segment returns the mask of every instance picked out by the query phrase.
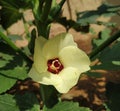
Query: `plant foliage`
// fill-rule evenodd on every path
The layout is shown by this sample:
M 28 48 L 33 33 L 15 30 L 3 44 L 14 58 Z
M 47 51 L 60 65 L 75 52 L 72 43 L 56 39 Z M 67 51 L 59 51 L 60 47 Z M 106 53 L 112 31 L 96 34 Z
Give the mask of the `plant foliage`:
M 120 39 L 119 41 L 120 33 L 120 29 L 117 34 L 113 36 L 111 29 L 115 27 L 115 23 L 98 21 L 98 18 L 102 16 L 107 17 L 111 17 L 115 15 L 119 15 L 120 5 L 113 5 L 106 3 L 104 3 L 95 10 L 86 11 L 82 12 L 77 12 L 77 20 L 67 19 L 67 17 L 62 17 L 61 15 L 63 6 L 66 0 L 60 0 L 59 4 L 56 0 L 0 0 L 0 111 L 40 111 L 41 108 L 44 111 L 91 111 L 91 109 L 87 107 L 78 104 L 78 102 L 66 101 L 61 101 L 60 95 L 52 86 L 44 86 L 40 85 L 40 90 L 31 91 L 29 90 L 21 93 L 15 92 L 12 96 L 9 92 L 16 84 L 18 80 L 26 80 L 28 72 L 32 65 L 32 59 L 34 52 L 35 38 L 42 35 L 45 39 L 49 38 L 51 23 L 57 22 L 57 23 L 61 24 L 65 27 L 67 31 L 72 28 L 78 32 L 90 33 L 90 24 L 104 25 L 106 28 L 100 32 L 97 38 L 92 40 L 93 50 L 90 55 L 91 61 L 95 59 L 99 59 L 99 64 L 90 67 L 93 70 L 99 70 L 120 71 Z M 107 102 L 102 103 L 105 107 L 106 111 L 119 111 L 120 109 L 119 105 L 120 101 L 120 84 L 108 83 L 106 87 L 106 92 Z M 19 21 L 21 19 L 24 25 L 25 31 L 24 37 L 28 40 L 29 44 L 26 48 L 19 48 L 15 46 L 14 42 L 17 40 L 23 40 L 21 35 L 14 35 L 8 32 L 8 28 Z M 29 11 L 30 9 L 34 17 L 34 21 L 33 19 L 30 24 L 25 18 L 25 11 Z M 102 75 L 94 72 L 90 71 L 86 74 L 93 77 L 98 79 Z M 35 27 L 35 28 L 29 31 L 28 26 Z M 94 30 L 91 31 L 94 32 Z M 92 93 L 94 92 L 89 92 Z

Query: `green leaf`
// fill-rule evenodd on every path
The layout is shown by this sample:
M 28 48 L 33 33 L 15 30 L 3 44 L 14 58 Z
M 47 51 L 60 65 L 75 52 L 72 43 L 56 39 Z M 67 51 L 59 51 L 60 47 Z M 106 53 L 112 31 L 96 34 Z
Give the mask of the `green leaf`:
M 43 111 L 92 111 L 88 108 L 84 107 L 79 107 L 79 104 L 74 102 L 70 102 L 64 101 L 65 102 L 60 102 L 53 107 L 54 108 L 49 109 L 45 107 L 44 107 Z
M 17 35 L 8 35 L 8 38 L 12 39 L 10 40 L 14 42 L 17 40 L 23 40 L 21 36 Z
M 62 18 L 58 18 L 56 21 L 61 24 L 65 27 L 66 27 L 67 30 L 71 28 L 73 28 L 77 31 L 81 31 L 86 33 L 89 32 L 89 25 L 85 25 L 85 27 L 83 24 L 83 26 L 77 22 L 73 20 L 67 20 L 67 18 L 65 17 L 60 17 Z
M 32 55 L 33 53 L 34 55 L 34 49 L 36 36 L 36 30 L 34 28 L 31 33 L 31 37 L 30 41 L 28 45 L 28 48 Z
M 24 11 L 25 10 L 29 8 L 30 6 L 30 5 L 29 1 L 19 0 L 20 1 L 12 0 L 0 0 L 0 4 L 2 7 L 0 11 L 0 15 L 1 13 L 0 17 L 0 19 L 1 17 L 0 22 L 5 29 L 7 28 L 14 23 L 18 21 L 17 20 L 21 19 L 22 15 Z
M 102 51 L 100 55 L 99 54 L 99 59 L 101 62 L 101 64 L 93 66 L 92 65 L 92 69 L 98 69 L 113 70 L 120 70 L 120 41 L 116 43 L 111 47 L 108 47 Z
M 110 70 L 120 70 L 120 61 L 112 61 L 108 62 L 103 62 L 102 64 L 93 66 L 92 67 L 91 69 L 97 69 Z
M 56 0 L 53 0 L 52 3 L 52 5 L 49 16 L 50 16 L 50 19 L 54 20 L 59 17 L 60 17 L 61 11 L 63 10 L 61 10 L 66 0 L 62 0 L 57 4 Z
M 96 44 L 94 45 L 99 46 L 106 40 L 110 37 L 111 30 L 107 28 L 102 31 L 101 32 L 100 37 L 97 39 L 93 39 L 93 44 Z
M 26 93 L 23 95 L 18 95 L 18 94 L 14 96 L 14 97 L 16 101 L 17 106 L 19 106 L 19 110 L 22 111 L 40 111 L 40 106 L 36 96 L 32 93 Z
M 0 82 L 4 84 L 0 84 L 0 93 L 2 93 L 6 91 L 12 87 L 16 82 L 18 80 L 22 80 L 26 78 L 27 78 L 27 74 L 28 70 L 27 64 L 22 57 L 14 52 L 9 46 L 4 43 L 0 42 L 0 51 L 1 49 L 0 56 L 0 62 L 1 60 L 0 65 Z
M 0 52 L 0 68 L 4 67 L 7 63 L 10 63 L 8 61 L 13 59 L 12 56 L 10 56 L 6 54 Z
M 107 104 L 104 103 L 103 105 L 105 106 L 106 111 L 112 111 L 108 108 Z
M 13 96 L 13 95 L 6 94 L 4 95 L 0 95 L 0 111 L 40 111 L 40 107 L 36 97 L 34 94 L 30 93 L 26 93 L 22 95 L 18 95 L 18 94 Z
M 99 78 L 103 76 L 101 74 L 96 72 L 92 72 L 88 71 L 89 72 L 84 73 L 90 77 L 92 77 Z
M 16 107 L 16 102 L 13 97 L 14 96 L 10 95 L 6 94 L 7 95 L 0 95 L 0 110 L 3 111 L 19 111 L 19 107 L 17 105 Z
M 46 107 L 50 108 L 54 106 L 58 101 L 58 95 L 57 97 L 58 92 L 57 91 L 53 86 L 49 85 L 42 85 L 44 84 L 40 85 L 41 97 L 42 98 L 44 103 Z M 51 100 L 51 98 L 52 98 L 52 99 Z
M 0 26 L 0 31 L 3 32 L 5 31 L 1 25 Z
M 0 79 L 1 83 L 2 83 L 4 84 L 0 84 L 0 93 L 4 92 L 10 88 L 15 84 L 18 79 L 21 79 L 22 80 L 26 78 L 27 77 L 27 73 L 25 68 L 19 67 L 15 67 L 14 69 L 8 70 L 0 70 Z
M 42 11 L 42 9 L 44 2 L 43 0 L 39 1 L 40 0 L 33 0 L 31 1 L 32 5 L 32 9 L 36 20 L 40 20 L 41 15 Z
M 106 95 L 108 99 L 108 101 L 106 103 L 107 107 L 112 111 L 120 111 L 120 105 L 119 107 L 120 103 L 120 84 L 118 84 L 108 83 L 107 86 L 107 90 Z
M 101 62 L 112 61 L 120 61 L 120 41 L 116 43 L 111 47 L 108 47 L 104 50 L 102 52 L 99 59 L 100 59 Z
M 6 65 L 8 62 L 3 60 L 0 60 L 0 68 Z

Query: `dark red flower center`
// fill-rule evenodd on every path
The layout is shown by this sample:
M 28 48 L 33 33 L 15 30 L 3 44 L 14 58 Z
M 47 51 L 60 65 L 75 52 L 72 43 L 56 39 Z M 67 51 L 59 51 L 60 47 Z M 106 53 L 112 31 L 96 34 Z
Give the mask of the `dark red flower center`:
M 48 70 L 47 68 L 47 70 L 52 73 L 57 74 L 64 68 L 62 64 L 59 59 L 60 58 L 54 58 L 56 59 L 51 59 L 47 61 Z

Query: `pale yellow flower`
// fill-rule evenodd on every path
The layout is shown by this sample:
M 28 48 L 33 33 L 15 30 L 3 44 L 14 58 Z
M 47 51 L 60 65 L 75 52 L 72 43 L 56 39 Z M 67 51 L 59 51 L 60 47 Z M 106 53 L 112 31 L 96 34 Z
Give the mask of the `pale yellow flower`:
M 42 84 L 48 85 L 52 85 L 61 93 L 67 93 L 73 86 L 77 84 L 79 78 L 81 73 L 82 73 L 89 70 L 90 69 L 89 64 L 90 66 L 90 61 L 88 57 L 85 53 L 77 47 L 77 45 L 74 41 L 72 35 L 67 33 L 66 33 L 55 36 L 54 38 L 47 40 L 42 37 L 40 37 L 36 38 L 35 43 L 34 58 L 34 62 L 32 67 L 28 75 L 35 81 L 36 81 Z

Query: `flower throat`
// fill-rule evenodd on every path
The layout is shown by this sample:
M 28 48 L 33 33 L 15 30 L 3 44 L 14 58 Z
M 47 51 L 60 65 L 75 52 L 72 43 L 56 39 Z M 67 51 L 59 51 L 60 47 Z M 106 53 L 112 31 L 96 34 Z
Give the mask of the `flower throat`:
M 51 59 L 47 61 L 48 70 L 47 68 L 47 70 L 52 73 L 57 74 L 64 68 L 62 64 L 59 59 L 60 58 L 54 58 L 56 59 Z

